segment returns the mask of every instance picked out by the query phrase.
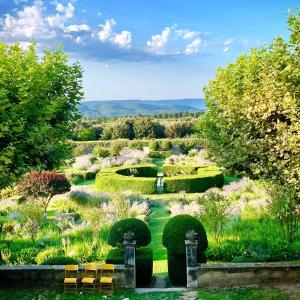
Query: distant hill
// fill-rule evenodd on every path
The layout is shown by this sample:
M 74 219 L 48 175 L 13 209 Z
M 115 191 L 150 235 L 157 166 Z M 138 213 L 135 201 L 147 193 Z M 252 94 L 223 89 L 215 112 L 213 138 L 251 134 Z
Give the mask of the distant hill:
M 79 108 L 80 112 L 85 116 L 93 117 L 108 116 L 121 116 L 128 115 L 132 116 L 141 114 L 142 115 L 158 114 L 159 113 L 172 112 L 193 111 L 206 110 L 205 102 L 204 99 L 178 99 L 174 100 L 113 100 L 82 101 Z

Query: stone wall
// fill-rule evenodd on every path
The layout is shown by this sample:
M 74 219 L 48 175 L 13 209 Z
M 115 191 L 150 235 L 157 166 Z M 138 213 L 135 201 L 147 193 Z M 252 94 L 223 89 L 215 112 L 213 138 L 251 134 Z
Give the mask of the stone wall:
M 272 263 L 238 263 L 216 264 L 201 264 L 197 266 L 187 268 L 187 286 L 190 287 L 219 288 L 244 287 L 249 286 L 260 286 L 282 284 L 291 284 L 300 283 L 300 263 L 276 262 Z
M 29 285 L 62 285 L 64 277 L 64 266 L 41 266 L 34 265 L 30 266 L 0 266 L 0 286 L 6 287 L 12 285 L 20 285 L 24 284 Z M 126 270 L 124 265 L 115 265 L 115 274 L 114 278 L 116 287 L 123 288 L 127 287 L 125 279 L 125 272 Z M 83 266 L 79 266 L 79 277 L 82 278 L 84 274 Z M 101 269 L 101 265 L 99 265 L 98 279 L 100 277 Z

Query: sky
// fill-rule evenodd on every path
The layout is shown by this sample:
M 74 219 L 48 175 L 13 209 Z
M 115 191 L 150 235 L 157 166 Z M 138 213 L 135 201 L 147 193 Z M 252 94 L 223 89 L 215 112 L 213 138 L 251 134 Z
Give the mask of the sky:
M 69 55 L 71 62 L 79 61 L 84 71 L 83 78 L 84 100 L 139 99 L 152 99 L 203 98 L 202 89 L 213 77 L 217 68 L 234 61 L 236 57 L 254 47 L 260 47 L 267 44 L 279 35 L 288 40 L 287 15 L 288 9 L 296 9 L 299 4 L 297 0 L 187 0 L 45 0 L 0 0 L 0 41 L 11 43 L 19 42 L 25 49 L 32 40 L 37 43 L 39 51 L 55 48 L 61 42 L 64 49 Z

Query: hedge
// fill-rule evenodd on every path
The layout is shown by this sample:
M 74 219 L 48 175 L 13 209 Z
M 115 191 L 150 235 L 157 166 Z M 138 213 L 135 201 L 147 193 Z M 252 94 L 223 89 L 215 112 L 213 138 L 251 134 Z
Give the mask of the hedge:
M 169 164 L 165 164 L 163 167 L 164 176 L 168 177 L 180 175 L 193 175 L 197 174 L 197 169 L 200 167 L 195 166 L 183 165 L 185 166 L 179 165 Z
M 189 215 L 184 214 L 180 214 L 168 220 L 168 221 L 164 227 L 162 239 L 163 244 L 171 253 L 176 254 L 185 254 L 186 249 L 185 242 L 185 236 L 188 231 L 193 230 L 198 233 L 197 239 L 198 241 L 198 245 L 197 249 L 199 254 L 205 251 L 208 246 L 208 242 L 206 233 L 205 229 L 202 224 L 199 220 Z
M 77 260 L 71 257 L 63 256 L 58 256 L 56 257 L 52 257 L 48 259 L 47 259 L 41 264 L 44 265 L 66 265 L 73 264 L 77 265 L 80 263 Z
M 157 151 L 151 150 L 149 154 L 149 157 L 152 158 L 167 158 L 171 156 L 172 155 L 171 151 Z
M 140 174 L 151 176 L 157 175 L 156 165 L 137 165 L 118 167 L 101 170 L 96 176 L 96 186 L 99 190 L 115 192 L 116 191 L 128 190 L 139 191 L 145 194 L 152 194 L 156 193 L 157 186 L 156 185 L 157 177 L 137 177 L 122 175 L 119 173 L 129 174 L 131 170 L 136 169 L 138 174 L 142 175 Z
M 159 148 L 162 148 L 162 144 L 165 140 L 166 141 L 170 139 L 138 139 L 134 140 L 124 139 L 117 139 L 115 140 L 109 140 L 87 141 L 70 141 L 70 142 L 74 147 L 82 149 L 82 153 L 92 152 L 93 148 L 96 146 L 107 148 L 111 147 L 111 144 L 118 142 L 122 143 L 126 146 L 129 147 L 136 148 L 136 145 L 147 147 L 154 141 L 155 141 L 159 144 Z M 171 140 L 173 145 L 185 144 L 189 149 L 194 148 L 194 147 L 203 145 L 203 142 L 198 138 L 176 138 Z
M 193 171 L 193 167 L 184 166 L 183 170 L 187 168 L 188 172 L 196 172 L 196 175 L 180 175 L 169 177 L 164 177 L 164 186 L 165 192 L 174 193 L 182 191 L 185 191 L 189 193 L 196 192 L 203 192 L 210 188 L 215 187 L 221 187 L 224 183 L 224 176 L 221 170 L 214 166 L 206 167 L 198 167 Z M 167 167 L 167 171 L 171 174 L 179 167 L 175 166 L 171 168 Z
M 186 286 L 186 248 L 185 244 L 186 234 L 188 231 L 193 230 L 198 233 L 197 239 L 198 243 L 197 252 L 197 263 L 206 263 L 206 258 L 205 251 L 208 246 L 207 236 L 204 228 L 200 221 L 195 218 L 191 216 L 182 214 L 183 215 L 178 215 L 170 219 L 164 227 L 162 240 L 164 245 L 167 249 L 168 255 L 168 269 L 169 277 L 173 285 L 182 285 Z
M 145 247 L 140 247 L 142 248 L 137 248 L 136 253 L 136 281 L 137 287 L 140 287 L 147 286 L 150 282 L 152 278 L 153 268 L 153 253 L 151 248 Z M 107 257 L 106 259 L 106 263 L 119 264 L 124 264 L 124 250 L 120 249 L 114 249 L 109 252 Z
M 133 218 L 128 218 L 119 221 L 114 224 L 111 229 L 109 233 L 108 240 L 108 244 L 114 247 L 122 247 L 124 233 L 126 233 L 130 231 L 134 232 L 136 241 L 137 242 L 136 247 L 147 246 L 151 241 L 151 233 L 149 228 L 147 224 L 143 221 L 139 219 Z

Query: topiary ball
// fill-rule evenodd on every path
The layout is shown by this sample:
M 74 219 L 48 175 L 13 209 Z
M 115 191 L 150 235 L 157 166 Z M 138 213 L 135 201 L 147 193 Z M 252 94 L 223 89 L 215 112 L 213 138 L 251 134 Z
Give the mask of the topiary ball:
M 151 233 L 149 228 L 147 224 L 143 221 L 139 219 L 133 218 L 129 218 L 118 221 L 114 224 L 111 229 L 108 238 L 108 244 L 114 247 L 121 247 L 123 243 L 123 239 L 124 233 L 126 233 L 130 231 L 134 233 L 137 247 L 146 246 L 151 242 Z
M 162 240 L 164 247 L 166 247 L 170 253 L 177 254 L 185 254 L 186 252 L 185 239 L 186 241 L 186 233 L 191 230 L 195 230 L 198 234 L 197 236 L 198 244 L 198 253 L 204 252 L 207 248 L 208 244 L 206 232 L 203 226 L 200 221 L 193 217 L 189 215 L 182 214 L 174 217 L 170 219 L 164 227 Z

